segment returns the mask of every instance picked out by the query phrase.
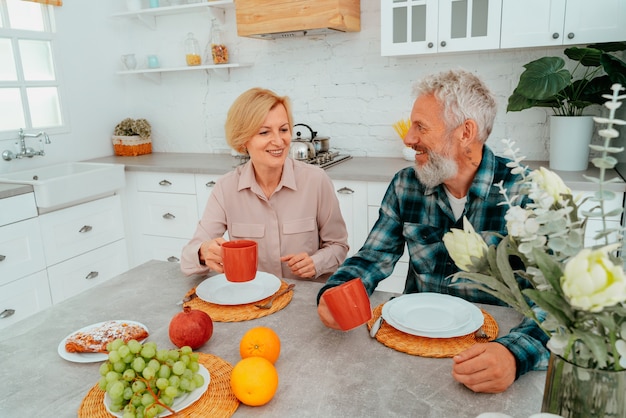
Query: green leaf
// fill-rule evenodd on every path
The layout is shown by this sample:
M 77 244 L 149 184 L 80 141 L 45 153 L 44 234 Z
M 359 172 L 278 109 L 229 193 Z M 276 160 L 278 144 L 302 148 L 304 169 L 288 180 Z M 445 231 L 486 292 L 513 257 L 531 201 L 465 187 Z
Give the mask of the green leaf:
M 606 344 L 603 337 L 599 335 L 582 330 L 576 329 L 572 329 L 572 333 L 576 338 L 580 340 L 589 348 L 598 364 L 598 368 L 602 369 L 605 368 L 608 362 L 608 354 Z
M 607 76 L 611 81 L 613 83 L 619 83 L 623 85 L 621 86 L 626 86 L 626 63 L 623 61 L 612 55 L 607 54 L 603 54 L 601 58 L 601 62 L 604 70 L 607 74 Z
M 560 283 L 560 279 L 562 276 L 562 269 L 560 263 L 544 252 L 536 248 L 532 250 L 538 267 L 542 272 L 544 276 L 553 289 L 561 296 L 563 296 Z
M 475 289 L 480 290 L 486 293 L 491 295 L 507 304 L 517 311 L 523 314 L 524 310 L 523 307 L 517 305 L 515 298 L 505 292 L 508 290 L 500 291 L 496 290 L 489 288 L 489 287 L 479 283 L 466 282 L 457 284 L 470 289 Z
M 583 65 L 589 67 L 600 67 L 600 58 L 603 52 L 598 49 L 587 47 L 582 48 L 576 47 L 571 47 L 564 50 L 565 55 L 572 60 L 580 62 Z
M 518 305 L 521 306 L 528 305 L 521 291 L 520 286 L 516 279 L 512 268 L 509 261 L 509 237 L 507 236 L 498 244 L 496 254 L 496 263 L 504 284 L 509 288 L 510 292 L 517 301 Z
M 555 317 L 559 323 L 569 328 L 574 320 L 574 315 L 568 302 L 555 293 L 547 291 L 541 291 L 534 289 L 525 289 L 523 292 L 540 307 Z
M 551 98 L 570 84 L 572 76 L 568 70 L 564 69 L 565 63 L 563 59 L 559 57 L 543 57 L 523 66 L 527 69 L 521 74 L 518 86 L 515 90 L 519 94 L 530 99 L 539 100 L 545 100 Z

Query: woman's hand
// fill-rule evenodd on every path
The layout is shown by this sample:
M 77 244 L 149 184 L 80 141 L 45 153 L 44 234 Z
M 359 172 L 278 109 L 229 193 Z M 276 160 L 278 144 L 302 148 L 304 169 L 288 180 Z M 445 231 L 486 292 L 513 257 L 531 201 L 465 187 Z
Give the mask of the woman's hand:
M 304 278 L 316 278 L 316 269 L 313 260 L 307 253 L 303 252 L 298 254 L 291 254 L 281 257 L 281 262 L 285 262 L 291 270 L 294 275 Z
M 212 240 L 203 242 L 200 247 L 199 252 L 199 258 L 201 262 L 205 262 L 203 263 L 212 270 L 218 273 L 224 273 L 222 257 L 222 251 L 221 244 L 227 241 L 221 237 Z

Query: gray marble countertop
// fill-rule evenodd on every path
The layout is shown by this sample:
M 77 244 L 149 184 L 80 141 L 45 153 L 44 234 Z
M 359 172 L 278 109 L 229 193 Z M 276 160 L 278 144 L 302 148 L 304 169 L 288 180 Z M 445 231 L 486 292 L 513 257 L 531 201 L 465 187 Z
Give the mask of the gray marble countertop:
M 284 309 L 266 317 L 244 322 L 214 323 L 214 335 L 199 351 L 213 354 L 234 365 L 240 359 L 238 345 L 243 333 L 254 326 L 270 326 L 281 337 L 281 354 L 276 364 L 279 375 L 279 388 L 274 398 L 263 407 L 239 406 L 234 417 L 423 417 L 427 418 L 474 417 L 484 412 L 501 412 L 517 418 L 525 418 L 540 411 L 546 372 L 531 372 L 521 377 L 506 392 L 499 394 L 475 394 L 451 378 L 451 359 L 422 358 L 396 351 L 370 338 L 365 325 L 346 333 L 329 329 L 318 320 L 315 298 L 322 284 L 297 280 L 293 300 Z M 178 263 L 151 261 L 0 331 L 0 368 L 3 378 L 3 393 L 0 399 L 0 416 L 4 418 L 35 416 L 56 417 L 75 417 L 82 400 L 99 379 L 99 363 L 72 363 L 61 358 L 57 351 L 60 342 L 69 334 L 87 325 L 111 319 L 138 320 L 150 329 L 150 337 L 159 347 L 173 348 L 168 336 L 169 321 L 181 309 L 176 304 L 190 288 L 200 283 L 205 277 L 186 278 L 180 272 Z M 501 335 L 519 321 L 520 316 L 510 308 L 482 305 L 498 321 Z M 372 308 L 389 299 L 390 293 L 375 292 L 371 297 Z

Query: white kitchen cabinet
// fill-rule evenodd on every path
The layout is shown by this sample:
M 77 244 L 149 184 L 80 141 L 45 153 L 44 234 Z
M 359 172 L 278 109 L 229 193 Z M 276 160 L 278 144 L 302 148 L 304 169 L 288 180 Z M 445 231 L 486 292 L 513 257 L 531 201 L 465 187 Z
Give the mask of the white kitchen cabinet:
M 126 245 L 120 196 L 115 195 L 108 197 L 60 210 L 47 213 L 39 217 L 42 238 L 47 262 L 49 285 L 53 303 L 58 303 L 67 298 L 75 295 L 97 284 L 110 279 L 128 270 L 129 266 Z
M 48 276 L 53 305 L 127 271 L 129 267 L 126 249 L 126 241 L 122 239 L 68 260 L 48 267 Z
M 592 2 L 587 0 L 503 0 L 502 11 L 501 48 L 532 47 L 540 46 L 584 44 L 625 40 L 626 35 L 626 3 L 622 0 L 596 0 Z
M 46 264 L 40 230 L 38 217 L 25 220 L 0 227 L 0 285 L 3 285 L 46 268 Z
M 333 180 L 337 197 L 339 201 L 340 209 L 347 228 L 349 249 L 348 258 L 355 253 L 361 248 L 365 241 L 369 231 L 367 227 L 367 212 L 363 209 L 367 207 L 367 183 L 356 181 Z
M 502 0 L 381 0 L 381 56 L 425 54 L 441 52 L 457 52 L 500 48 L 500 24 Z
M 195 174 L 195 184 L 197 201 L 198 213 L 200 219 L 203 214 L 208 200 L 212 192 L 217 180 L 221 176 L 215 175 Z
M 0 329 L 11 325 L 52 305 L 47 275 L 45 270 L 40 271 L 4 285 L 0 286 Z
M 409 258 L 406 244 L 404 253 L 396 264 L 391 275 L 379 283 L 376 290 L 400 293 L 404 290 L 409 263 Z M 390 183 L 376 182 L 367 182 L 367 208 L 368 232 L 373 227 L 378 218 L 380 206 L 385 193 Z
M 598 245 L 605 245 L 604 240 L 597 240 L 593 237 L 602 229 L 602 220 L 597 218 L 589 218 L 587 222 L 584 245 L 586 247 L 590 247 Z M 616 193 L 616 198 L 605 202 L 605 210 L 607 213 L 624 206 L 624 193 Z M 607 217 L 606 224 L 607 229 L 619 228 L 622 223 L 623 214 Z M 579 207 L 579 215 L 582 216 L 582 210 L 589 210 L 597 205 L 597 202 L 588 199 Z M 581 200 L 593 196 L 594 192 L 584 191 L 578 191 L 572 190 L 572 194 L 575 198 L 579 197 Z M 616 236 L 609 236 L 609 242 L 616 242 Z
M 199 205 L 196 196 L 196 182 L 194 174 L 176 173 L 166 173 L 134 172 L 126 174 L 133 179 L 129 179 L 129 185 L 135 189 L 128 191 L 129 205 L 129 222 L 135 226 L 131 230 L 134 246 L 134 258 L 131 262 L 132 267 L 152 259 L 179 262 L 182 248 L 192 237 L 199 219 L 198 209 Z

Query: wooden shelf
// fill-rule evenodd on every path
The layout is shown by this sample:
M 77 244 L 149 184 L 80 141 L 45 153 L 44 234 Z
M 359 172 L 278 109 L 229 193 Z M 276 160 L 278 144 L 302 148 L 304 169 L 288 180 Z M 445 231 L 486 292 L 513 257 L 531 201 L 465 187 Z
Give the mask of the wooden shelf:
M 230 63 L 226 64 L 217 64 L 193 66 L 172 67 L 160 68 L 148 68 L 116 72 L 119 75 L 139 75 L 159 84 L 161 80 L 161 74 L 167 72 L 194 71 L 201 70 L 212 71 L 225 80 L 228 81 L 230 77 L 230 69 L 252 66 L 252 63 Z

